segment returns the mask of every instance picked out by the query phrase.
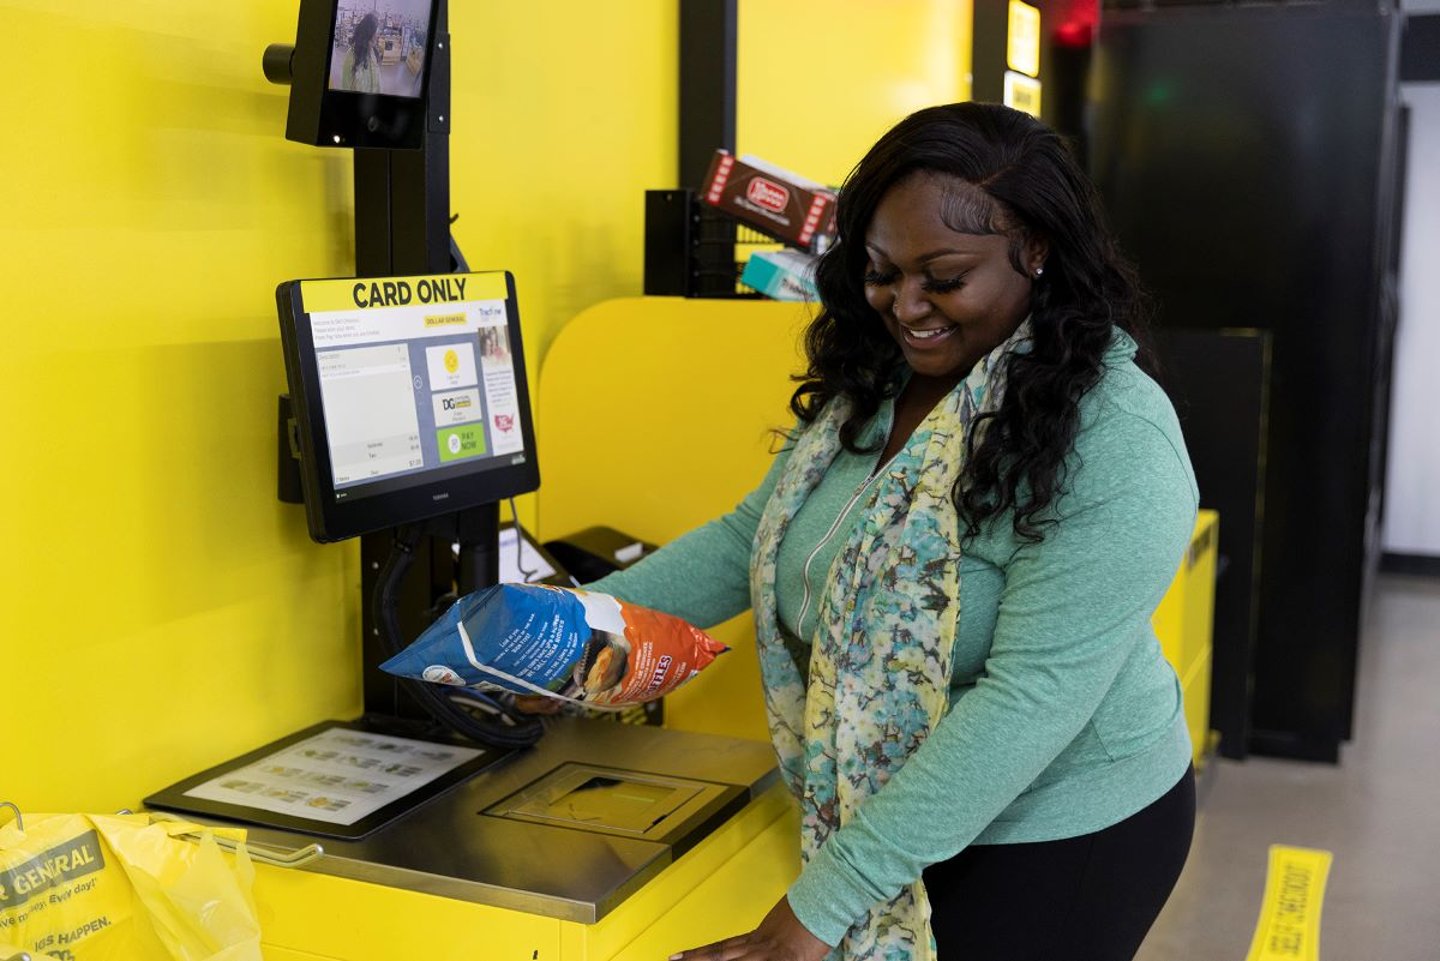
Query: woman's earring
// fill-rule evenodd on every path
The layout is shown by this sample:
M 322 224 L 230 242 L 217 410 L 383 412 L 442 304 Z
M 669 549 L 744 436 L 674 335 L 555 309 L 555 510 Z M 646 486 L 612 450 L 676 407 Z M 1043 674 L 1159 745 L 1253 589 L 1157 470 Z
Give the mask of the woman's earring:
M 1037 279 L 1041 277 L 1044 271 L 1044 266 L 1037 266 L 1034 271 L 1034 275 Z

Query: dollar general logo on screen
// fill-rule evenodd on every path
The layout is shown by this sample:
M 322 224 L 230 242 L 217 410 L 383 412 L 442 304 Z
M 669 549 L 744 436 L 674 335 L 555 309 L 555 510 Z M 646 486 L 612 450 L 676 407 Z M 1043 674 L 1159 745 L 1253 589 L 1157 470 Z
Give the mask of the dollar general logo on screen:
M 457 352 L 452 349 L 446 351 L 443 357 L 444 366 L 447 372 L 453 375 L 459 370 L 460 362 Z
M 97 832 L 91 830 L 18 865 L 0 871 L 0 909 L 11 907 L 22 903 L 43 892 L 102 869 L 105 864 Z

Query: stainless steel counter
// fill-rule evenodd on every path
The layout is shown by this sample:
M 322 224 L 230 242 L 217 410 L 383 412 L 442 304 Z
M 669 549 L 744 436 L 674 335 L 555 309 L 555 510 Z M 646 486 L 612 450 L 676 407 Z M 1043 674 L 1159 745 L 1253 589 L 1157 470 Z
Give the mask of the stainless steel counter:
M 325 855 L 302 869 L 583 923 L 594 923 L 772 784 L 778 776 L 772 749 L 765 743 L 600 721 L 557 718 L 537 747 L 513 754 L 359 841 L 322 840 Z M 586 827 L 584 812 L 568 821 L 545 818 L 543 789 L 535 783 L 563 767 L 558 780 L 576 782 L 577 766 L 639 772 L 642 789 L 683 779 L 699 783 L 692 789 L 672 792 L 676 802 L 653 823 L 615 829 Z M 296 849 L 316 840 L 304 834 L 253 827 L 248 834 L 255 844 Z

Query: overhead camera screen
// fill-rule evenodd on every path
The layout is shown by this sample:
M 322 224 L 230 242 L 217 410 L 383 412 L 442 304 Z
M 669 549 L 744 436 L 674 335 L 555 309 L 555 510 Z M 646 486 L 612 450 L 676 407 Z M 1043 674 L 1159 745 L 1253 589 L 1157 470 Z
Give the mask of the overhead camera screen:
M 421 97 L 432 4 L 432 0 L 337 0 L 328 87 L 332 90 L 413 98 Z

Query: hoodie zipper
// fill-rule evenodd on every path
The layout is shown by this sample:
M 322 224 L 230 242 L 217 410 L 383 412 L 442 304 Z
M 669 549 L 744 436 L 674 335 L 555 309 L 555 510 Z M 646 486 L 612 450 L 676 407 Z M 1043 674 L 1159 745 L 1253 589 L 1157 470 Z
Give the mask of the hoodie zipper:
M 840 528 L 859 499 L 880 474 L 898 456 L 898 452 L 883 464 L 878 461 L 870 473 L 852 496 L 847 504 L 809 554 L 802 568 L 802 580 L 803 586 L 802 605 L 795 624 L 797 636 L 803 631 L 803 621 L 808 612 L 812 597 L 810 582 L 810 568 L 816 557 Z M 888 439 L 893 426 L 894 410 L 892 403 L 889 412 L 884 436 Z

